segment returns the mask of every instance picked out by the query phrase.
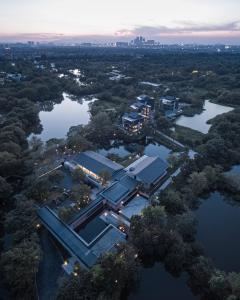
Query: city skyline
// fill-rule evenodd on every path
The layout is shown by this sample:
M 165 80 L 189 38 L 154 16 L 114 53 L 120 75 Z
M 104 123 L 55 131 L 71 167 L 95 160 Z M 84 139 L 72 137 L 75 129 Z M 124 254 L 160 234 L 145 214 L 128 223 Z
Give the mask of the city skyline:
M 55 0 L 32 1 L 28 0 L 14 0 L 1 3 L 0 20 L 0 41 L 5 42 L 25 41 L 29 40 L 40 41 L 51 41 L 59 43 L 89 42 L 105 42 L 130 41 L 134 36 L 143 35 L 148 39 L 152 39 L 164 43 L 211 43 L 240 44 L 240 19 L 239 15 L 240 7 L 240 2 L 237 0 L 229 0 L 227 3 L 223 0 L 204 0 L 200 2 L 196 0 L 185 0 L 181 1 L 175 0 L 164 1 L 150 0 L 144 0 L 140 2 L 135 0 L 128 1 L 124 0 L 117 2 L 109 0 L 84 2 L 80 0 L 63 0 L 59 1 Z

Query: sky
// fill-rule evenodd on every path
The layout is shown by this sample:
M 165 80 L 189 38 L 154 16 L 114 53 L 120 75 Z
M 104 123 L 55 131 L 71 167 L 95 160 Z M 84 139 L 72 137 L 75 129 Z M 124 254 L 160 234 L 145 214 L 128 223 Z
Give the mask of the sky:
M 240 44 L 240 0 L 117 0 L 4 0 L 0 0 L 0 41 L 23 41 L 27 40 L 79 42 L 80 41 L 120 41 L 130 40 L 137 35 L 143 35 L 148 39 L 154 39 L 164 43 L 187 42 Z

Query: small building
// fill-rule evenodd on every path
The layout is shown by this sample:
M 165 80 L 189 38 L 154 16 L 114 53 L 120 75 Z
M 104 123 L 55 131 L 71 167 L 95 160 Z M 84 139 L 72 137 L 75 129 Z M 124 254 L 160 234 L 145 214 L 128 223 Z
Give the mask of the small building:
M 136 112 L 131 112 L 129 113 L 125 113 L 122 117 L 122 126 L 124 130 L 130 134 L 136 134 L 140 133 L 143 127 L 144 121 L 144 117 L 139 114 Z
M 154 98 L 147 95 L 141 95 L 136 98 L 138 100 L 136 101 L 146 105 L 150 106 L 153 111 L 154 107 Z
M 134 111 L 139 113 L 143 117 L 145 121 L 149 119 L 150 119 L 151 115 L 151 107 L 150 105 L 139 102 L 135 102 L 137 103 L 132 104 L 131 107 Z
M 21 81 L 23 77 L 22 74 L 18 73 L 12 73 L 14 74 L 9 73 L 8 75 L 7 73 L 7 79 L 12 81 L 19 82 Z
M 160 97 L 160 109 L 164 111 L 166 117 L 172 119 L 179 115 L 182 111 L 179 104 L 179 98 L 177 98 L 174 96 L 162 96 L 164 97 Z
M 159 182 L 166 174 L 167 172 L 168 164 L 158 157 L 150 157 L 146 155 L 144 155 L 136 161 L 134 162 L 126 168 L 125 169 L 128 175 L 137 181 L 142 185 L 144 189 L 148 190 L 154 188 Z
M 74 162 L 75 168 L 80 168 L 89 179 L 95 181 L 100 182 L 102 178 L 101 177 L 103 173 L 104 172 L 108 174 L 110 179 L 119 171 L 123 169 L 123 166 L 103 156 L 98 153 L 91 151 L 87 151 L 79 154 L 75 157 Z

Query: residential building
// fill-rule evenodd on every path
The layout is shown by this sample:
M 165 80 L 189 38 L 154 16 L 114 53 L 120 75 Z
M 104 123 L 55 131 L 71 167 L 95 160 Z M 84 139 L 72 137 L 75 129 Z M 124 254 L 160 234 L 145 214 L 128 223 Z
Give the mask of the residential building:
M 136 112 L 131 112 L 129 113 L 125 113 L 122 117 L 122 126 L 125 131 L 130 134 L 136 134 L 140 133 L 143 127 L 144 121 L 144 117 L 142 116 Z
M 171 118 L 169 119 L 174 119 L 174 118 L 182 113 L 182 111 L 179 104 L 179 98 L 177 98 L 174 96 L 162 96 L 164 97 L 160 97 L 160 109 L 164 111 L 166 117 Z

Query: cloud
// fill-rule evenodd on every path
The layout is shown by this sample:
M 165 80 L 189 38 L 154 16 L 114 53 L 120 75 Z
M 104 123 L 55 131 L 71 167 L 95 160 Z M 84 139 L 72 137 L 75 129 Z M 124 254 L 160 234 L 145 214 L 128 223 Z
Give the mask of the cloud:
M 214 34 L 221 33 L 235 33 L 240 34 L 240 21 L 235 21 L 227 23 L 221 24 L 198 24 L 191 22 L 183 21 L 175 22 L 176 26 L 171 27 L 163 26 L 136 26 L 132 29 L 122 29 L 116 32 L 116 36 L 133 36 L 140 35 L 152 37 L 159 37 L 169 35 L 169 36 L 174 35 L 189 35 L 203 33 L 201 34 L 216 33 Z
M 112 35 L 69 35 L 50 33 L 26 33 L 9 35 L 0 33 L 0 42 L 25 42 L 29 40 L 44 42 L 53 42 L 57 44 L 72 44 L 85 42 L 100 43 L 123 41 L 130 41 L 133 37 L 141 35 L 149 39 L 154 39 L 163 43 L 179 43 L 183 42 L 188 43 L 208 43 L 212 44 L 217 43 L 236 44 L 240 44 L 240 21 L 235 21 L 227 23 L 217 24 L 198 24 L 186 21 L 175 21 L 173 26 L 136 26 L 132 28 L 121 29 Z

